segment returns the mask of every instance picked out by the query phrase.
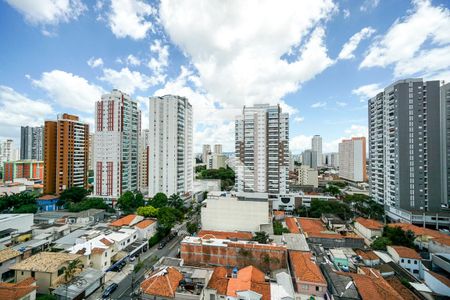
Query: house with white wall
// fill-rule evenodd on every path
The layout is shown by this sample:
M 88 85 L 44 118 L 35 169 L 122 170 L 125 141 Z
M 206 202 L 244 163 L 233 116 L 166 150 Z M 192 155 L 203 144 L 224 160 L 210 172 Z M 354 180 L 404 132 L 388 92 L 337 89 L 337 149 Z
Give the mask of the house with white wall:
M 423 271 L 422 259 L 418 253 L 413 249 L 407 247 L 401 246 L 387 246 L 387 251 L 390 255 L 394 261 L 396 263 L 411 273 L 418 278 L 423 278 Z

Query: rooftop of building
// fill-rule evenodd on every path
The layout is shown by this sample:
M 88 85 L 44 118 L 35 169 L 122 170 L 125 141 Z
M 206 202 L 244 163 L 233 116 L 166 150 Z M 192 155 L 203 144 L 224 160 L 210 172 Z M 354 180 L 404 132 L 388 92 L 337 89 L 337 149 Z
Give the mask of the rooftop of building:
M 179 270 L 174 267 L 165 267 L 150 275 L 149 277 L 142 282 L 140 286 L 143 293 L 148 295 L 164 297 L 175 298 L 175 294 L 180 282 L 183 278 L 182 274 Z
M 87 268 L 77 275 L 70 281 L 68 285 L 61 285 L 53 291 L 53 294 L 59 296 L 64 299 L 74 299 L 78 296 L 89 287 L 93 283 L 100 280 L 104 275 L 102 271 L 91 268 Z
M 380 222 L 376 220 L 363 218 L 364 217 L 359 217 L 355 219 L 355 222 L 357 222 L 363 226 L 369 229 L 374 230 L 380 230 L 383 228 L 383 224 Z
M 15 270 L 22 270 L 40 272 L 52 273 L 57 271 L 64 264 L 74 260 L 81 257 L 79 256 L 81 255 L 58 252 L 40 252 L 10 267 Z
M 241 240 L 237 241 L 233 241 L 228 239 L 216 239 L 210 238 L 204 239 L 204 238 L 189 236 L 185 236 L 181 243 L 184 244 L 200 244 L 219 247 L 227 247 L 231 246 L 243 248 L 263 249 L 280 250 L 285 250 L 288 248 L 283 245 L 278 245 L 273 243 L 271 244 L 260 244 L 254 241 L 245 241 Z
M 295 278 L 301 281 L 326 285 L 327 283 L 318 265 L 312 260 L 312 256 L 310 252 L 290 251 L 289 254 L 291 262 L 295 276 Z
M 22 254 L 18 251 L 14 249 L 10 248 L 6 248 L 2 250 L 0 250 L 0 263 L 2 263 L 18 256 Z
M 111 223 L 110 224 L 111 226 L 118 227 L 127 226 L 131 226 L 137 223 L 141 220 L 143 219 L 143 217 L 133 214 L 122 217 Z
M 450 288 L 450 280 L 449 278 L 445 276 L 429 270 L 426 270 L 426 272 L 427 272 L 442 283 L 446 285 L 446 286 Z
M 37 287 L 35 283 L 36 281 L 33 277 L 28 277 L 17 283 L 12 283 L 0 282 L 0 299 L 17 300 L 21 299 L 30 293 L 37 289 Z
M 355 251 L 357 255 L 358 255 L 364 260 L 377 260 L 381 259 L 375 254 L 376 253 L 370 250 L 366 251 L 365 251 L 357 249 L 356 251 Z
M 135 225 L 137 227 L 141 229 L 145 229 L 151 225 L 157 222 L 156 219 L 145 219 L 141 221 Z
M 421 260 L 422 259 L 420 256 L 414 249 L 402 246 L 387 246 L 390 247 L 402 258 L 408 258 Z
M 236 231 L 232 232 L 220 231 L 205 230 L 201 230 L 198 234 L 198 237 L 205 239 L 210 238 L 222 239 L 226 239 L 233 240 L 231 239 L 244 240 L 252 240 L 253 236 L 252 232 Z

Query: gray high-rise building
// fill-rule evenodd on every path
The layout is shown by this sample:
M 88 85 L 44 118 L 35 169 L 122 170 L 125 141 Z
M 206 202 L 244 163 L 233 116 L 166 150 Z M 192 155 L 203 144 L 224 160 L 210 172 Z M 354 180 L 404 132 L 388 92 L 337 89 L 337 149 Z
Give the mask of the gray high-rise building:
M 43 146 L 44 130 L 43 126 L 35 127 L 25 126 L 21 127 L 20 152 L 20 159 L 23 160 L 30 159 L 42 161 L 43 159 Z
M 433 222 L 431 217 L 424 216 L 433 214 L 441 212 L 442 204 L 448 205 L 448 201 L 446 186 L 443 182 L 442 177 L 447 170 L 443 170 L 445 158 L 449 151 L 443 140 L 444 132 L 449 125 L 449 113 L 442 110 L 450 104 L 450 96 L 440 101 L 440 86 L 439 81 L 424 81 L 420 79 L 407 79 L 395 82 L 374 97 L 369 100 L 368 110 L 369 118 L 369 173 L 370 193 L 374 200 L 385 205 L 386 215 L 392 219 L 418 223 Z
M 289 117 L 287 113 L 283 113 L 279 105 L 273 106 L 266 104 L 261 104 L 250 107 L 244 106 L 242 113 L 237 119 L 235 125 L 235 134 L 236 142 L 235 146 L 236 156 L 236 187 L 238 191 L 251 192 L 263 192 L 271 194 L 284 194 L 288 193 L 289 152 Z
M 315 159 L 317 163 L 317 166 L 323 166 L 323 161 L 322 163 L 323 158 L 322 155 L 322 137 L 319 135 L 314 135 L 311 142 L 311 150 L 315 153 L 314 155 L 316 156 Z
M 310 167 L 316 169 L 318 165 L 317 158 L 317 152 L 310 149 L 306 149 L 302 154 L 302 164 Z
M 441 149 L 445 149 L 447 151 L 442 151 L 441 156 L 442 167 L 441 172 L 442 185 L 443 185 L 442 193 L 442 197 L 447 204 L 450 204 L 450 82 L 441 87 L 441 101 L 440 105 L 441 117 Z

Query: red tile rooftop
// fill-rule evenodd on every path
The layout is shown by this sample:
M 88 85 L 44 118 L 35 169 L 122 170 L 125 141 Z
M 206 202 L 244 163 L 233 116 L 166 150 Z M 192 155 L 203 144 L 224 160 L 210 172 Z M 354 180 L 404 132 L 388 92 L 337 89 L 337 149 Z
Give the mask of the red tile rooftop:
M 135 219 L 136 215 L 128 215 L 126 216 L 121 218 L 115 221 L 110 224 L 111 226 L 118 227 L 130 225 L 133 220 Z
M 359 217 L 354 221 L 369 229 L 374 230 L 380 230 L 383 228 L 383 224 L 380 222 L 376 220 L 363 218 L 361 217 Z
M 401 258 L 408 258 L 421 260 L 422 259 L 418 253 L 413 249 L 407 247 L 401 246 L 388 246 L 390 247 L 396 251 Z
M 293 268 L 293 272 L 295 276 L 295 278 L 301 281 L 313 283 L 324 284 L 326 285 L 327 283 L 323 275 L 320 270 L 319 266 L 314 262 L 312 260 L 312 256 L 310 252 L 290 251 L 289 253 L 291 264 Z
M 251 232 L 238 231 L 234 232 L 216 231 L 206 230 L 202 230 L 198 233 L 198 237 L 204 238 L 205 239 L 209 238 L 224 239 L 231 239 L 246 240 L 250 240 L 254 237 L 253 236 Z

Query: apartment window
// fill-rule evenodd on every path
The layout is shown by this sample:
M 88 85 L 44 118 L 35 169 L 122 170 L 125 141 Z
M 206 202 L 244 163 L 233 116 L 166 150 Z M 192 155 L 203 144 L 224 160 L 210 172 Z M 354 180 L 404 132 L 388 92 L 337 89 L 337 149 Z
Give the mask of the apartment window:
M 404 259 L 401 259 L 401 262 L 404 263 Z
M 317 286 L 316 287 L 316 291 L 321 291 L 321 287 Z
M 409 260 L 408 258 L 408 264 L 412 263 L 411 262 L 410 258 Z
M 414 260 L 414 264 L 418 265 L 417 264 L 417 260 Z

